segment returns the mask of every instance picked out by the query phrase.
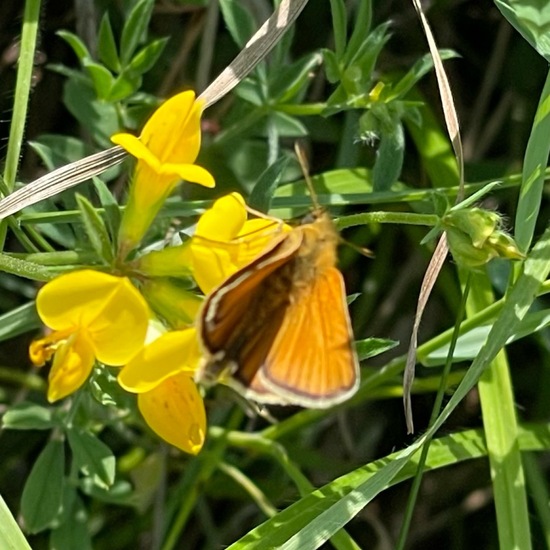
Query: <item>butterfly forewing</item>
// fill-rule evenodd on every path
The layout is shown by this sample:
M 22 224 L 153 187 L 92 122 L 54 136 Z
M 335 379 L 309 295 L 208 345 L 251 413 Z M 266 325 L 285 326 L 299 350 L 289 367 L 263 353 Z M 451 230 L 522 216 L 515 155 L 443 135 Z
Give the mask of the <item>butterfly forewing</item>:
M 283 293 L 270 300 L 264 300 L 273 286 L 272 275 L 283 265 L 289 262 L 300 246 L 301 234 L 289 233 L 254 261 L 230 277 L 209 296 L 204 305 L 200 319 L 200 336 L 208 358 L 199 375 L 216 375 L 227 366 L 234 370 L 239 367 L 235 377 L 247 385 L 263 363 L 282 322 L 288 301 Z

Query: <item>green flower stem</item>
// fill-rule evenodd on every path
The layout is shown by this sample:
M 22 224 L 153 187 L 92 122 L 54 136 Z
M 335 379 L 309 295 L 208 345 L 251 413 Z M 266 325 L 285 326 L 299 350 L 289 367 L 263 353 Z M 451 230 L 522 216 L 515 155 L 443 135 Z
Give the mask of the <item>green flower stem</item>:
M 208 437 L 206 447 L 190 464 L 172 500 L 175 511 L 175 518 L 170 522 L 169 529 L 161 550 L 171 550 L 175 548 L 189 518 L 201 493 L 202 488 L 220 463 L 228 445 L 227 438 L 222 435 L 218 438 Z M 235 408 L 226 423 L 229 430 L 236 428 L 242 420 L 243 414 L 240 409 Z
M 452 365 L 452 361 L 457 341 L 459 336 L 460 324 L 465 313 L 466 301 L 469 293 L 470 279 L 468 276 L 463 293 L 463 297 L 454 328 L 447 358 L 441 377 L 440 383 L 432 410 L 429 422 L 429 427 L 433 426 L 437 419 L 441 410 L 446 389 L 448 385 L 448 380 Z M 423 445 L 418 462 L 417 471 L 413 481 L 407 502 L 403 521 L 396 547 L 399 550 L 403 550 L 405 547 L 415 506 L 417 500 L 430 447 L 432 441 L 432 437 L 427 437 Z
M 218 427 L 211 427 L 209 430 L 209 436 L 214 439 L 221 438 L 230 445 L 235 447 L 242 448 L 271 456 L 281 467 L 296 486 L 302 498 L 316 489 L 301 471 L 289 458 L 285 448 L 271 440 L 265 439 L 262 435 L 233 431 L 228 432 L 222 428 Z M 330 539 L 333 545 L 340 550 L 352 549 L 357 550 L 360 548 L 346 531 L 341 530 Z
M 525 482 L 520 450 L 518 428 L 513 391 L 508 362 L 505 352 L 501 351 L 481 376 L 478 385 L 484 427 L 491 472 L 499 538 L 499 548 L 503 550 L 519 548 L 527 550 L 531 547 L 530 526 Z M 467 308 L 468 313 L 476 313 L 490 305 L 494 301 L 489 278 L 484 274 L 472 273 L 472 290 Z
M 14 218 L 11 217 L 6 220 L 8 225 L 19 242 L 27 252 L 31 253 L 34 252 L 38 252 L 38 249 L 35 244 L 31 241 L 29 237 L 22 229 Z
M 34 241 L 41 250 L 47 252 L 54 252 L 55 248 L 32 226 L 25 228 L 29 235 Z
M 13 115 L 11 123 L 5 167 L 3 176 L 5 185 L 10 193 L 14 188 L 18 165 L 20 157 L 32 79 L 41 4 L 41 0 L 26 0 L 24 12 L 15 90 L 14 97 Z M 6 234 L 6 224 L 3 220 L 0 224 L 0 250 L 3 250 Z
M 354 226 L 371 224 L 372 223 L 386 223 L 406 225 L 417 225 L 435 227 L 438 223 L 440 218 L 436 215 L 430 214 L 421 214 L 401 212 L 371 212 L 367 213 L 355 214 L 338 218 L 335 223 L 338 229 L 342 229 Z
M 255 503 L 260 510 L 268 517 L 274 516 L 278 511 L 269 500 L 267 497 L 252 480 L 236 467 L 225 462 L 222 462 L 218 465 L 218 469 L 232 479 L 245 490 Z

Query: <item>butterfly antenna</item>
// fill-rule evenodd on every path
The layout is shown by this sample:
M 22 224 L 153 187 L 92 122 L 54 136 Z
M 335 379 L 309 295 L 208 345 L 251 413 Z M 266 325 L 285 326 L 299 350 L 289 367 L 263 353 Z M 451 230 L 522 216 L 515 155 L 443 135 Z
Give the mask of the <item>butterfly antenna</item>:
M 315 210 L 320 211 L 321 207 L 311 179 L 309 169 L 309 165 L 305 151 L 304 147 L 301 143 L 297 141 L 294 146 L 296 155 L 305 179 L 312 201 Z

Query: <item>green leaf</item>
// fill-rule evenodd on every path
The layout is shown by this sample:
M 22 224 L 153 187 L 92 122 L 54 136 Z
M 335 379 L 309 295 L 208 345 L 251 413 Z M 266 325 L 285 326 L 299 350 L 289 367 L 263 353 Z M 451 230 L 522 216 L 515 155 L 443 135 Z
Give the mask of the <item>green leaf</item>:
M 52 530 L 50 538 L 50 549 L 67 549 L 92 550 L 92 543 L 89 531 L 87 527 L 88 515 L 87 511 L 82 501 L 77 494 L 75 488 L 71 487 L 65 486 L 63 502 L 63 517 L 58 527 Z
M 91 77 L 96 95 L 98 99 L 105 100 L 108 96 L 115 80 L 110 71 L 100 64 L 90 60 L 86 60 L 82 63 Z
M 495 320 L 495 318 L 485 320 L 485 324 L 472 328 L 459 336 L 453 355 L 453 363 L 475 358 L 485 342 Z M 550 309 L 545 309 L 527 314 L 507 341 L 507 344 L 511 343 L 525 337 L 530 336 L 543 329 L 550 326 Z M 418 353 L 418 358 L 425 367 L 439 366 L 445 363 L 450 345 L 446 344 L 430 352 L 425 357 Z
M 91 203 L 81 195 L 77 193 L 76 198 L 87 235 L 94 250 L 98 255 L 101 258 L 109 265 L 114 259 L 114 252 L 105 223 Z
M 537 52 L 546 59 L 550 63 L 550 40 L 548 29 L 550 26 L 550 4 L 543 0 L 529 2 L 525 1 L 501 0 L 495 0 L 496 6 L 504 16 L 510 23 Z
M 433 69 L 433 60 L 430 54 L 426 54 L 414 64 L 412 68 L 392 87 L 387 97 L 384 94 L 384 101 L 389 102 L 401 98 L 426 74 Z M 450 59 L 459 57 L 459 54 L 451 50 L 442 49 L 438 51 L 442 60 Z
M 289 161 L 289 156 L 283 156 L 270 165 L 260 176 L 249 197 L 248 202 L 250 207 L 265 213 L 269 212 L 273 195 L 281 180 Z
M 126 99 L 137 91 L 141 85 L 142 79 L 139 77 L 130 77 L 127 73 L 123 72 L 115 80 L 106 101 L 114 103 Z
M 40 327 L 42 323 L 37 314 L 34 302 L 30 302 L 12 310 L 0 316 L 0 341 L 3 341 Z
M 81 124 L 85 128 L 92 134 L 97 142 L 104 147 L 113 147 L 109 137 L 119 130 L 118 114 L 115 106 L 102 101 L 98 101 L 91 87 L 75 79 L 71 79 L 65 82 L 63 98 L 65 106 Z
M 324 66 L 327 79 L 330 83 L 334 83 L 339 82 L 341 73 L 341 68 L 334 52 L 324 48 L 321 52 L 323 56 Z
M 335 45 L 335 55 L 338 60 L 342 59 L 347 41 L 347 20 L 346 7 L 343 0 L 330 0 L 333 28 L 333 34 Z
M 125 69 L 125 73 L 129 75 L 132 79 L 138 77 L 150 70 L 155 64 L 161 55 L 169 39 L 167 38 L 160 38 L 162 39 L 155 40 L 143 48 L 133 57 L 131 61 Z
M 358 12 L 354 19 L 354 28 L 346 48 L 346 58 L 350 60 L 354 58 L 358 50 L 363 43 L 366 35 L 370 34 L 370 31 L 372 19 L 372 0 L 362 0 L 356 4 Z
M 73 459 L 78 469 L 88 477 L 91 478 L 96 485 L 103 489 L 107 489 L 113 485 L 115 477 L 115 468 L 116 460 L 110 448 L 101 441 L 94 435 L 88 432 L 75 428 L 67 429 L 68 440 L 73 454 Z
M 19 526 L 18 525 L 3 498 L 0 495 L 0 547 L 4 550 L 32 550 Z
M 367 37 L 361 41 L 359 46 L 355 52 L 348 49 L 345 56 L 345 66 L 349 67 L 353 65 L 357 65 L 361 68 L 363 75 L 362 81 L 369 80 L 377 59 L 383 47 L 390 38 L 388 31 L 391 22 L 385 22 L 374 29 Z M 363 89 L 358 91 L 364 93 L 368 90 Z
M 120 56 L 123 70 L 132 58 L 137 47 L 145 38 L 154 5 L 154 0 L 141 0 L 136 3 L 128 16 L 123 28 L 120 47 Z
M 394 340 L 378 338 L 368 338 L 360 341 L 356 341 L 355 345 L 359 361 L 361 361 L 381 354 L 394 348 L 399 345 L 399 342 Z
M 548 137 L 550 133 L 550 111 L 549 107 L 550 95 L 550 70 L 547 75 L 546 80 L 539 102 L 528 141 L 523 163 L 522 180 L 515 221 L 515 238 L 520 251 L 527 252 L 534 234 L 540 206 L 545 179 L 545 169 L 548 163 L 550 148 L 550 141 Z
M 323 58 L 317 53 L 313 53 L 302 58 L 277 72 L 277 77 L 269 84 L 270 97 L 278 103 L 284 103 L 290 101 L 304 91 L 312 76 L 312 71 L 318 67 Z
M 56 440 L 50 440 L 40 454 L 31 471 L 23 490 L 21 502 L 21 512 L 26 529 L 29 533 L 36 533 L 51 526 L 61 512 L 63 495 L 64 473 L 64 451 L 63 442 Z
M 84 42 L 76 35 L 68 31 L 62 30 L 57 32 L 58 37 L 59 36 L 68 43 L 70 47 L 71 47 L 81 63 L 87 59 L 91 59 L 91 56 Z
M 235 94 L 242 99 L 256 106 L 262 106 L 265 102 L 264 93 L 260 84 L 256 78 L 246 78 L 238 84 L 234 90 Z
M 391 133 L 382 132 L 380 143 L 377 153 L 377 157 L 373 169 L 373 187 L 375 192 L 380 192 L 389 191 L 392 186 L 398 179 L 401 173 L 404 156 L 404 151 L 405 145 L 403 128 L 400 122 L 397 122 Z
M 115 39 L 108 13 L 106 11 L 101 21 L 98 33 L 98 51 L 99 59 L 112 71 L 119 72 L 121 68 Z
M 9 273 L 33 280 L 42 281 L 50 281 L 54 276 L 49 270 L 38 264 L 23 260 L 8 256 L 8 255 L 0 253 L 0 270 Z
M 302 122 L 295 117 L 282 112 L 275 111 L 275 112 L 270 113 L 269 117 L 275 128 L 278 135 L 282 137 L 303 137 L 308 135 L 307 129 Z
M 106 184 L 101 179 L 97 178 L 93 178 L 93 182 L 97 195 L 105 213 L 105 219 L 109 233 L 111 243 L 113 243 L 113 248 L 116 248 L 118 233 L 121 220 L 121 212 L 118 203 Z
M 222 15 L 229 32 L 239 48 L 243 48 L 255 32 L 257 25 L 250 13 L 242 5 L 239 1 L 233 0 L 219 0 Z
M 48 408 L 28 402 L 21 402 L 9 409 L 3 416 L 2 421 L 2 425 L 4 429 L 30 430 L 42 430 L 51 429 L 55 424 L 52 419 L 52 410 Z

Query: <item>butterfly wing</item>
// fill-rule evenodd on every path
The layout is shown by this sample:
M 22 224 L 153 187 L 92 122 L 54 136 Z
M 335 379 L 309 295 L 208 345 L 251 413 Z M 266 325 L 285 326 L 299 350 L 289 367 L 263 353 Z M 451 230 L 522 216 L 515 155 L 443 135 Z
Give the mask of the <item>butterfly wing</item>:
M 282 398 L 279 402 L 287 402 L 315 408 L 325 408 L 345 400 L 357 390 L 359 379 L 359 366 L 353 343 L 351 324 L 347 307 L 344 283 L 341 273 L 333 266 L 327 269 L 316 278 L 309 291 L 300 293 L 286 309 L 285 316 L 273 345 L 257 375 L 259 387 L 265 387 Z M 261 394 L 256 397 L 262 401 Z
M 234 372 L 235 378 L 245 385 L 249 384 L 260 366 L 262 365 L 284 319 L 288 300 L 282 295 L 273 300 L 265 299 L 266 288 L 274 287 L 268 283 L 279 269 L 291 260 L 300 247 L 303 234 L 293 231 L 284 236 L 254 261 L 234 274 L 210 294 L 204 305 L 200 318 L 199 331 L 201 340 L 209 358 L 199 374 L 199 379 L 204 374 L 213 374 L 229 366 Z

